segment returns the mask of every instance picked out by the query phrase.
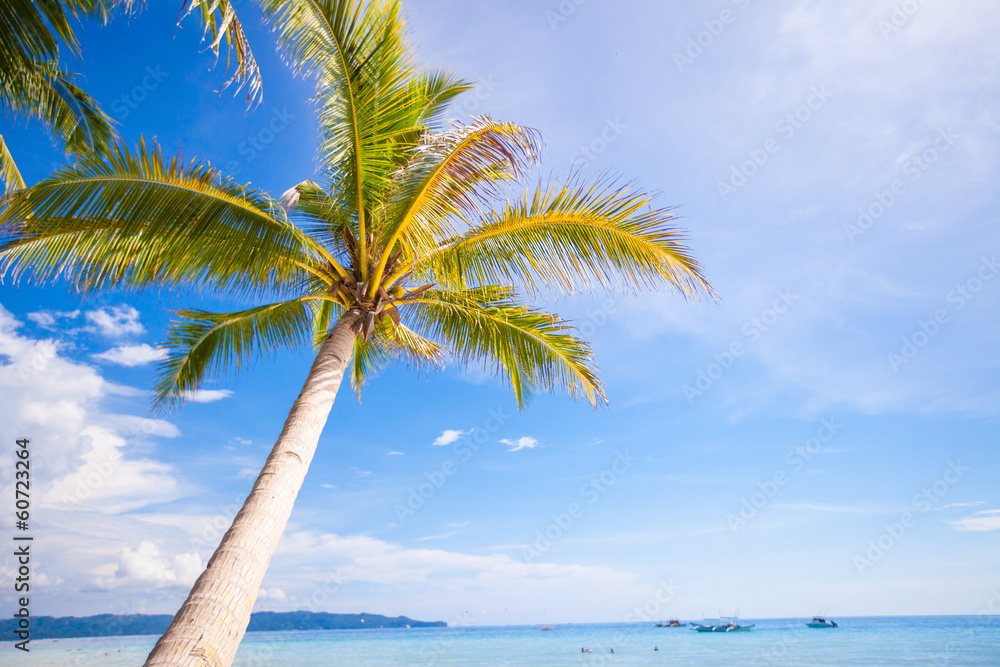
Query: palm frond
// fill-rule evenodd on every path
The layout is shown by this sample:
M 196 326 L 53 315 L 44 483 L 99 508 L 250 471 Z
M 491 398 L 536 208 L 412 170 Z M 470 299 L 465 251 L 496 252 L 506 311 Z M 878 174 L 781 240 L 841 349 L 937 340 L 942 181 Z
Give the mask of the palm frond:
M 140 288 L 155 284 L 213 289 L 231 295 L 280 294 L 317 263 L 308 249 L 315 244 L 288 220 L 279 204 L 263 194 L 235 183 L 205 163 L 165 160 L 156 144 L 149 150 L 143 141 L 134 154 L 119 145 L 105 157 L 90 155 L 58 171 L 31 188 L 12 194 L 0 214 L 0 277 L 10 271 L 15 279 L 27 271 L 36 283 L 63 275 L 76 280 L 81 289 Z
M 66 143 L 67 152 L 83 153 L 95 150 L 102 150 L 114 142 L 115 134 L 111 119 L 103 112 L 95 100 L 78 86 L 74 76 L 60 68 L 54 61 L 46 62 L 34 62 L 12 69 L 0 71 L 0 105 L 17 115 L 40 120 L 51 130 L 54 135 Z
M 308 235 L 320 243 L 334 256 L 338 258 L 338 263 L 354 264 L 357 260 L 357 242 L 351 229 L 351 213 L 344 209 L 341 202 L 329 194 L 318 184 L 308 179 L 286 191 L 281 198 L 282 205 L 291 213 L 301 229 Z
M 0 178 L 2 178 L 5 187 L 4 192 L 8 195 L 16 191 L 26 187 L 25 183 L 1 134 L 0 136 Z
M 313 347 L 318 349 L 325 341 L 336 321 L 343 312 L 343 307 L 327 299 L 322 299 L 313 304 L 315 312 L 312 322 L 312 341 Z
M 222 41 L 225 40 L 227 45 L 227 71 L 233 71 L 232 76 L 224 84 L 224 88 L 236 83 L 238 92 L 245 87 L 247 91 L 246 98 L 248 103 L 259 103 L 263 96 L 262 78 L 259 67 L 231 0 L 182 0 L 181 14 L 178 23 L 186 16 L 198 9 L 204 28 L 203 40 L 211 40 L 208 47 L 218 58 Z
M 59 0 L 5 0 L 0 13 L 0 72 L 11 72 L 31 67 L 31 63 L 54 61 L 58 58 L 60 40 L 74 52 L 78 52 L 78 43 L 69 21 L 66 4 Z
M 398 0 L 373 0 L 367 3 L 356 0 L 268 0 L 265 13 L 277 23 L 283 47 L 292 64 L 299 72 L 317 75 L 317 96 L 323 140 L 320 157 L 331 183 L 331 190 L 343 198 L 343 207 L 354 215 L 361 260 L 358 273 L 364 280 L 368 270 L 368 236 L 372 222 L 371 213 L 383 200 L 383 194 L 390 187 L 392 173 L 404 162 L 404 152 L 413 140 L 415 110 L 428 107 L 427 91 L 413 84 L 412 50 L 406 40 Z
M 366 382 L 380 373 L 392 360 L 392 356 L 387 347 L 384 335 L 374 335 L 368 338 L 359 335 L 354 341 L 354 349 L 351 364 L 351 386 L 360 399 L 361 389 Z
M 262 357 L 283 348 L 293 348 L 307 340 L 313 311 L 306 301 L 296 299 L 261 306 L 233 313 L 215 313 L 198 310 L 185 310 L 174 313 L 180 318 L 171 324 L 164 346 L 167 350 L 167 357 L 160 363 L 154 403 L 161 410 L 183 401 L 209 377 L 224 373 L 234 367 L 238 372 L 253 357 Z
M 633 290 L 656 288 L 665 283 L 689 298 L 713 293 L 699 265 L 684 242 L 686 236 L 672 224 L 674 219 L 668 210 L 650 208 L 651 195 L 635 191 L 631 186 L 599 181 L 536 189 L 479 221 L 470 221 L 470 229 L 428 255 L 417 272 L 426 271 L 447 286 L 458 288 L 480 284 L 520 284 L 535 294 L 545 287 L 569 293 L 597 288 Z
M 387 225 L 383 226 L 381 243 L 384 248 L 374 275 L 379 278 L 398 241 L 402 242 L 406 259 L 412 261 L 436 250 L 442 240 L 456 233 L 455 223 L 464 215 L 468 217 L 479 214 L 481 204 L 491 202 L 503 193 L 502 184 L 506 181 L 523 177 L 537 161 L 540 139 L 538 133 L 511 123 L 499 123 L 485 116 L 466 126 L 457 126 L 451 131 L 426 137 L 416 156 L 396 178 L 398 184 L 390 199 Z M 368 293 L 373 295 L 380 281 L 373 280 Z
M 435 132 L 443 131 L 442 119 L 452 101 L 465 92 L 474 88 L 473 82 L 458 77 L 450 72 L 438 70 L 419 72 L 411 82 L 418 102 L 414 107 L 416 114 L 412 124 L 416 131 L 423 129 Z M 413 137 L 413 144 L 418 143 L 420 138 L 419 133 Z
M 103 24 L 108 23 L 116 11 L 120 10 L 127 15 L 131 15 L 138 5 L 142 4 L 142 0 L 62 0 L 65 5 L 75 16 L 95 20 Z
M 374 334 L 366 339 L 360 335 L 355 341 L 354 354 L 352 362 L 352 387 L 359 396 L 364 384 L 375 377 L 388 365 L 398 360 L 406 360 L 409 364 L 418 368 L 438 368 L 443 362 L 447 349 L 443 346 L 425 338 L 402 324 L 396 324 L 388 317 L 382 317 L 375 324 Z
M 606 402 L 604 390 L 593 361 L 593 354 L 588 344 L 573 334 L 571 326 L 554 315 L 518 304 L 513 288 L 501 286 L 486 286 L 462 291 L 428 290 L 413 300 L 407 309 L 418 330 L 430 338 L 442 341 L 462 364 L 482 363 L 485 369 L 510 383 L 520 406 L 525 406 L 538 391 L 564 391 L 574 397 L 586 397 L 593 407 Z

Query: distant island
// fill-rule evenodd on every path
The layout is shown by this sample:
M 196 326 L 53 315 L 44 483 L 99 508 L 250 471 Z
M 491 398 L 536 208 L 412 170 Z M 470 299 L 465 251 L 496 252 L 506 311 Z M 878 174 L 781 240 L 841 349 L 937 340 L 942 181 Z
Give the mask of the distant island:
M 83 617 L 66 617 L 36 616 L 31 618 L 31 639 L 66 638 L 163 634 L 172 620 L 172 615 L 124 615 L 103 614 Z M 268 632 L 309 630 L 447 627 L 447 623 L 440 621 L 429 622 L 416 620 L 404 616 L 390 617 L 374 614 L 338 614 L 298 611 L 294 612 L 260 612 L 252 614 L 247 632 Z M 18 619 L 0 620 L 0 634 L 5 640 L 12 638 Z

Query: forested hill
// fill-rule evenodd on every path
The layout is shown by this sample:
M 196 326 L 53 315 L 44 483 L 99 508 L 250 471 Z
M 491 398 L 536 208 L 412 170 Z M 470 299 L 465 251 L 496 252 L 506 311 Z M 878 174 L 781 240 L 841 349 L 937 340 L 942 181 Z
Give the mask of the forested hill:
M 162 634 L 168 628 L 172 615 L 121 615 L 103 614 L 84 617 L 56 617 L 47 616 L 31 617 L 31 639 Z M 338 629 L 447 627 L 447 623 L 440 621 L 429 622 L 414 620 L 404 616 L 390 617 L 373 614 L 338 614 L 298 611 L 294 612 L 259 612 L 252 615 L 247 632 Z M 0 634 L 5 642 L 13 639 L 18 619 L 0 620 Z

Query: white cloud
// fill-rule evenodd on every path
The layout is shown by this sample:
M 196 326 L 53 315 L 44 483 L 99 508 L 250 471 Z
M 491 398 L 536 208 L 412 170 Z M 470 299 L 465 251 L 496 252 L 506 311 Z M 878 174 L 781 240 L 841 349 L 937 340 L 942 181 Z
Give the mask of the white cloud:
M 445 446 L 456 442 L 469 433 L 468 431 L 454 430 L 449 430 L 442 431 L 442 434 L 431 444 L 434 446 Z
M 153 437 L 167 437 L 172 438 L 180 436 L 180 431 L 175 425 L 165 420 L 142 417 L 131 415 L 107 415 L 100 418 L 101 423 L 112 427 L 123 436 L 138 437 L 148 436 Z
M 323 562 L 324 566 L 338 571 L 343 581 L 385 585 L 412 584 L 431 580 L 460 588 L 464 586 L 508 588 L 570 582 L 585 587 L 613 582 L 625 586 L 634 580 L 633 575 L 603 567 L 592 567 L 574 564 L 567 565 L 541 562 L 527 563 L 518 561 L 505 554 L 477 555 L 433 549 L 412 549 L 367 536 L 346 536 L 308 531 L 286 533 L 279 545 L 276 557 L 282 560 L 306 558 Z M 288 573 L 292 568 L 281 568 Z
M 93 358 L 129 367 L 139 366 L 166 358 L 167 350 L 160 348 L 155 348 L 147 344 L 139 344 L 137 345 L 124 345 L 113 348 L 99 354 L 93 354 Z
M 396 451 L 391 451 L 386 454 L 386 456 L 404 456 L 406 455 L 402 452 Z
M 140 313 L 133 307 L 126 305 L 122 305 L 87 312 L 85 316 L 88 322 L 97 327 L 98 331 L 105 336 L 118 338 L 127 335 L 135 335 L 143 333 L 145 330 L 139 320 Z
M 964 531 L 983 532 L 1000 530 L 1000 509 L 982 511 L 961 519 L 949 522 L 955 531 Z
M 434 541 L 446 539 L 454 536 L 458 534 L 455 530 L 444 533 L 438 534 L 414 538 L 414 541 L 420 542 L 423 541 Z
M 43 445 L 33 451 L 33 464 L 46 471 L 33 488 L 38 509 L 70 506 L 78 510 L 89 509 L 99 513 L 118 513 L 181 497 L 184 492 L 170 465 L 127 453 L 131 444 L 144 442 L 153 437 L 176 437 L 180 432 L 169 422 L 138 416 L 107 412 L 102 404 L 105 396 L 119 393 L 91 366 L 78 363 L 61 355 L 59 346 L 51 340 L 39 340 L 16 333 L 20 323 L 0 305 L 0 400 L 5 416 L 0 423 L 0 442 L 26 436 Z M 5 464 L 9 454 L 0 453 L 0 463 Z
M 533 449 L 538 445 L 539 441 L 532 437 L 524 436 L 515 440 L 505 439 L 501 439 L 499 442 L 509 447 L 508 452 L 514 452 L 524 449 Z
M 44 310 L 27 314 L 27 319 L 44 329 L 51 330 L 55 330 L 60 319 L 74 319 L 80 315 L 80 310 L 68 311 L 56 311 Z
M 80 439 L 89 445 L 76 468 L 55 480 L 40 496 L 40 502 L 50 507 L 87 508 L 98 512 L 114 514 L 141 508 L 153 503 L 168 501 L 181 497 L 183 492 L 169 465 L 148 459 L 134 460 L 125 458 L 121 451 L 126 445 L 126 441 L 114 431 L 100 426 L 89 425 L 80 430 Z
M 266 599 L 280 601 L 284 601 L 288 599 L 287 594 L 281 589 L 277 587 L 274 587 L 270 589 L 261 588 L 258 593 L 258 599 Z
M 196 403 L 210 403 L 225 399 L 233 395 L 232 390 L 214 390 L 198 389 L 185 394 L 185 400 Z
M 939 511 L 954 508 L 974 507 L 985 504 L 985 501 L 974 501 L 972 502 L 961 502 L 951 503 L 938 508 Z
M 203 563 L 199 554 L 193 552 L 177 554 L 172 560 L 162 554 L 159 547 L 151 541 L 141 541 L 135 550 L 127 547 L 122 550 L 119 565 L 115 575 L 117 579 L 152 583 L 155 587 L 172 586 L 191 586 L 203 570 Z

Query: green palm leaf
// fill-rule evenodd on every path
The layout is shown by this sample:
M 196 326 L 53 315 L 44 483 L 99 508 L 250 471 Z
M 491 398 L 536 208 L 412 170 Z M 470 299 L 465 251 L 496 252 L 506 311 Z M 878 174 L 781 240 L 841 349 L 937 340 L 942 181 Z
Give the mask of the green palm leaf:
M 96 101 L 78 86 L 73 75 L 63 70 L 53 61 L 0 72 L 0 105 L 21 116 L 40 120 L 59 138 L 64 141 L 69 152 L 80 153 L 103 149 L 114 142 L 115 133 L 111 120 L 100 108 Z
M 232 70 L 233 74 L 224 84 L 224 88 L 236 83 L 238 91 L 247 87 L 247 102 L 261 102 L 263 94 L 262 79 L 259 67 L 231 0 L 183 0 L 181 18 L 198 9 L 204 28 L 204 39 L 211 39 L 209 49 L 218 57 L 222 40 L 227 42 L 227 70 Z
M 58 171 L 32 188 L 13 194 L 0 214 L 0 276 L 10 271 L 16 278 L 28 270 L 36 283 L 66 273 L 76 277 L 82 289 L 137 288 L 158 284 L 214 289 L 234 295 L 274 294 L 289 290 L 305 271 L 316 271 L 314 257 L 308 250 L 317 245 L 287 220 L 280 206 L 265 195 L 235 183 L 205 163 L 192 162 L 186 165 L 177 158 L 165 162 L 158 145 L 148 149 L 143 141 L 134 155 L 120 145 L 104 158 L 92 155 Z
M 180 319 L 171 324 L 165 344 L 168 354 L 160 366 L 160 373 L 155 392 L 155 403 L 162 407 L 176 405 L 198 388 L 207 376 L 224 373 L 234 366 L 238 371 L 254 356 L 260 357 L 284 348 L 294 348 L 307 340 L 313 311 L 306 301 L 296 299 L 231 313 L 214 313 L 197 310 L 183 310 L 176 313 Z
M 360 336 L 355 340 L 354 354 L 352 362 L 352 387 L 359 397 L 364 384 L 374 378 L 386 367 L 392 363 L 401 360 L 407 361 L 409 365 L 419 368 L 436 368 L 442 365 L 447 353 L 447 348 L 424 337 L 402 324 L 396 324 L 387 316 L 382 316 L 375 324 L 373 335 L 367 338 Z
M 5 193 L 9 194 L 15 191 L 26 187 L 25 183 L 1 134 L 0 136 L 0 177 L 2 177 L 5 187 Z
M 449 286 L 460 288 L 472 284 L 517 283 L 536 293 L 543 285 L 569 293 L 598 287 L 637 290 L 667 283 L 688 297 L 712 292 L 697 262 L 684 244 L 684 234 L 672 226 L 673 216 L 666 210 L 649 208 L 650 195 L 604 182 L 535 189 L 508 203 L 502 210 L 490 213 L 483 222 L 473 222 L 467 232 L 444 243 L 424 260 L 417 272 L 425 271 Z
M 502 184 L 509 180 L 522 178 L 536 164 L 540 141 L 538 133 L 510 123 L 501 123 L 483 116 L 469 126 L 456 126 L 452 131 L 427 136 L 416 155 L 402 172 L 396 175 L 397 184 L 389 201 L 388 223 L 381 229 L 384 250 L 375 271 L 377 277 L 381 276 L 389 256 L 399 240 L 407 251 L 403 254 L 411 261 L 435 251 L 441 239 L 456 234 L 455 224 L 464 216 L 471 217 L 481 214 L 481 205 L 490 203 L 503 194 Z M 373 280 L 368 294 L 373 295 L 378 284 Z
M 0 72 L 10 72 L 30 67 L 31 63 L 41 61 L 52 61 L 58 58 L 59 39 L 75 52 L 78 48 L 78 43 L 69 21 L 65 4 L 58 0 L 6 0 L 0 14 Z
M 423 72 L 416 75 L 411 84 L 417 101 L 413 108 L 416 113 L 412 123 L 415 129 L 426 128 L 433 131 L 442 131 L 442 118 L 452 101 L 461 94 L 472 89 L 473 85 L 470 81 L 457 77 L 450 72 L 437 70 Z M 414 136 L 414 143 L 419 143 L 420 136 Z
M 441 72 L 416 73 L 412 63 L 412 51 L 407 43 L 398 0 L 363 3 L 347 0 L 269 0 L 266 14 L 276 22 L 285 51 L 297 71 L 318 76 L 317 96 L 323 141 L 319 152 L 340 208 L 350 211 L 354 234 L 358 242 L 357 265 L 359 279 L 367 280 L 371 260 L 368 236 L 379 220 L 374 218 L 393 182 L 393 173 L 407 161 L 426 124 L 436 123 L 447 104 L 457 95 L 468 88 L 468 83 Z
M 563 391 L 574 397 L 584 396 L 594 406 L 607 400 L 593 360 L 593 354 L 588 344 L 571 333 L 572 327 L 554 315 L 518 303 L 513 287 L 487 286 L 463 291 L 429 290 L 414 300 L 412 318 L 425 335 L 443 341 L 461 364 L 482 363 L 486 369 L 509 382 L 520 406 L 525 406 L 538 391 Z

